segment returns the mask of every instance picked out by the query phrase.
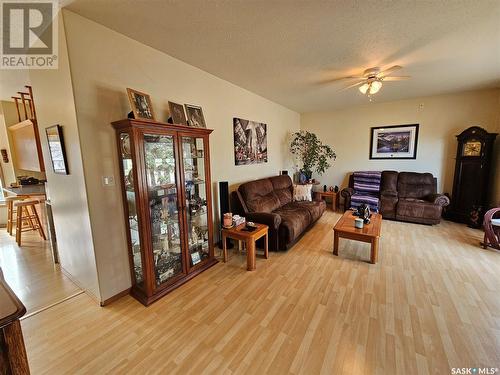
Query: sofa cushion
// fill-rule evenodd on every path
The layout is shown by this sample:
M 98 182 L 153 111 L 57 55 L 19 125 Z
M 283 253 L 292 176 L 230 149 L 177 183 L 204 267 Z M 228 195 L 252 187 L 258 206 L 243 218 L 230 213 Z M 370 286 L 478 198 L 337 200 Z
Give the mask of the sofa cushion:
M 310 215 L 311 215 L 311 222 L 314 222 L 320 218 L 326 209 L 326 202 L 323 200 L 319 201 L 308 201 L 296 202 L 296 203 L 298 207 L 302 207 L 308 210 Z
M 314 186 L 310 184 L 302 185 L 298 185 L 294 184 L 293 187 L 293 201 L 312 201 L 312 186 Z
M 400 172 L 398 179 L 398 191 L 399 197 L 406 198 L 413 198 L 422 199 L 432 194 L 436 194 L 436 184 L 434 176 L 430 173 L 402 172 Z
M 239 186 L 238 190 L 245 202 L 249 212 L 271 212 L 280 207 L 280 202 L 275 192 L 274 192 L 272 183 L 270 179 L 259 179 L 261 180 L 252 181 L 245 183 Z
M 282 175 L 280 176 L 275 176 L 270 178 L 271 184 L 272 182 L 273 189 L 280 202 L 280 206 L 283 206 L 293 201 L 292 197 L 293 185 L 290 176 L 286 175 Z
M 400 198 L 397 207 L 397 216 L 407 218 L 423 218 L 433 220 L 440 220 L 442 209 L 442 207 L 438 205 L 424 200 L 413 198 Z
M 398 188 L 398 177 L 399 173 L 396 171 L 382 171 L 381 177 L 380 192 L 383 193 L 384 191 L 393 192 L 397 192 Z
M 272 212 L 281 216 L 281 224 L 279 228 L 279 232 L 280 242 L 289 243 L 294 242 L 305 230 L 312 222 L 311 215 L 308 209 L 304 207 L 303 202 L 292 202 Z
M 352 208 L 356 209 L 363 204 L 365 204 L 369 206 L 371 211 L 378 212 L 379 208 L 379 199 L 377 196 L 364 193 L 354 193 L 351 197 L 351 208 Z

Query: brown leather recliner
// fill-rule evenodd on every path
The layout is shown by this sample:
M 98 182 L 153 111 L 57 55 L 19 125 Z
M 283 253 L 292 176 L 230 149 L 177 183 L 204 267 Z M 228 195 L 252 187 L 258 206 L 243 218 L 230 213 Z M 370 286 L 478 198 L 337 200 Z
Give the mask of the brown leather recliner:
M 437 180 L 429 173 L 383 171 L 381 177 L 381 182 L 379 196 L 379 211 L 385 219 L 391 219 L 432 225 L 440 222 L 443 207 L 449 205 L 449 198 L 441 194 L 437 194 Z M 351 175 L 349 187 L 342 190 L 341 195 L 344 197 L 346 209 L 350 207 L 350 197 L 353 193 L 352 184 L 352 175 Z
M 437 193 L 437 182 L 433 175 L 428 173 L 400 172 L 398 178 L 398 199 L 396 213 L 396 220 L 413 222 L 425 224 L 437 224 L 441 221 L 442 208 L 449 204 L 449 199 L 445 196 Z
M 293 184 L 290 176 L 282 175 L 248 182 L 240 185 L 237 191 L 231 193 L 231 201 L 232 211 L 245 217 L 249 221 L 265 224 L 269 226 L 269 251 L 286 250 L 295 244 L 300 237 L 321 217 L 326 208 L 326 203 L 322 201 L 309 201 L 293 202 Z

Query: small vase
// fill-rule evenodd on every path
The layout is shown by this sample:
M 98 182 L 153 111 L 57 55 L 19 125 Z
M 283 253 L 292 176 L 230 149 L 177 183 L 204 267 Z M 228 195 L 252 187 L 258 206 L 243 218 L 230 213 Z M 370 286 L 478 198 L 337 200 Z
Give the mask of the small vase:
M 306 175 L 302 172 L 300 172 L 299 177 L 299 181 L 301 184 L 305 184 L 307 180 L 307 179 Z

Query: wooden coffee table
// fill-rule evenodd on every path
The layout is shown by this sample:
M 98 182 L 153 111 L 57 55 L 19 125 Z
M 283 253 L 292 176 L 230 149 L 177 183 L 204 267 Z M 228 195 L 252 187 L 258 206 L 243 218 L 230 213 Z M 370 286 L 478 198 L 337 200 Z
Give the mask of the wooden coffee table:
M 357 217 L 353 215 L 352 211 L 348 209 L 335 225 L 333 229 L 334 233 L 333 255 L 338 255 L 339 238 L 343 238 L 370 243 L 371 245 L 371 250 L 370 263 L 374 264 L 377 262 L 380 233 L 381 231 L 382 215 L 377 213 L 372 213 L 370 224 L 365 224 L 363 228 L 359 229 L 354 227 L 354 221 Z
M 245 228 L 246 224 L 242 224 L 238 226 L 229 229 L 223 228 L 222 231 L 222 236 L 223 250 L 224 262 L 227 262 L 227 246 L 226 239 L 229 238 L 241 241 L 245 241 L 247 254 L 247 270 L 252 271 L 256 269 L 256 251 L 255 242 L 260 238 L 265 236 L 265 243 L 264 254 L 266 259 L 268 259 L 268 226 L 263 224 L 255 223 L 257 225 L 257 229 L 250 231 L 241 230 Z

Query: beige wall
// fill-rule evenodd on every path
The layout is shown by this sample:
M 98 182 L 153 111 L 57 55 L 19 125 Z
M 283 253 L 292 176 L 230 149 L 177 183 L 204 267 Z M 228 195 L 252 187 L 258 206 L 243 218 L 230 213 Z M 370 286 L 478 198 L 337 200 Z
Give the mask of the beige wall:
M 450 95 L 429 97 L 385 103 L 372 102 L 367 105 L 330 112 L 306 113 L 301 115 L 301 128 L 314 132 L 325 142 L 331 145 L 337 153 L 337 160 L 326 174 L 319 178 L 322 184 L 345 186 L 347 184 L 346 175 L 354 170 L 388 170 L 430 172 L 438 178 L 438 190 L 451 193 L 452 189 L 457 142 L 455 136 L 468 127 L 478 125 L 490 131 L 499 132 L 500 110 L 499 104 L 500 90 L 488 90 Z M 370 127 L 419 123 L 420 126 L 416 160 L 369 160 Z M 497 183 L 492 201 L 500 201 L 500 194 Z M 498 171 L 500 162 L 493 167 Z M 497 182 L 500 177 L 497 172 Z
M 6 149 L 8 154 L 9 162 L 5 163 L 2 158 L 0 161 L 4 178 L 4 182 L 7 187 L 11 183 L 16 182 L 16 177 L 14 169 L 13 156 L 10 147 L 8 131 L 8 126 L 11 120 L 10 121 L 9 107 L 10 103 L 5 101 L 0 101 L 0 149 Z
M 45 160 L 48 191 L 48 195 L 52 203 L 54 220 L 61 265 L 79 285 L 99 300 L 100 296 L 88 208 L 79 137 L 77 126 L 75 108 L 65 36 L 61 17 L 59 21 L 59 70 L 34 70 L 30 72 L 31 83 L 33 87 L 43 154 Z M 45 132 L 45 128 L 57 124 L 62 125 L 70 175 L 62 175 L 53 173 Z
M 180 61 L 73 13 L 64 10 L 64 20 L 66 29 L 80 136 L 92 227 L 102 298 L 107 299 L 130 286 L 129 266 L 122 206 L 118 164 L 113 130 L 109 122 L 125 118 L 130 109 L 126 95 L 126 88 L 130 87 L 151 94 L 156 117 L 164 122 L 167 118 L 168 101 L 196 104 L 202 106 L 208 127 L 214 129 L 211 138 L 211 165 L 213 182 L 228 180 L 232 185 L 260 177 L 278 174 L 279 169 L 290 168 L 285 142 L 288 132 L 299 130 L 300 116 L 294 112 Z M 268 123 L 268 140 L 269 162 L 265 164 L 234 167 L 232 121 L 234 116 Z M 117 186 L 102 186 L 102 176 L 115 176 Z

